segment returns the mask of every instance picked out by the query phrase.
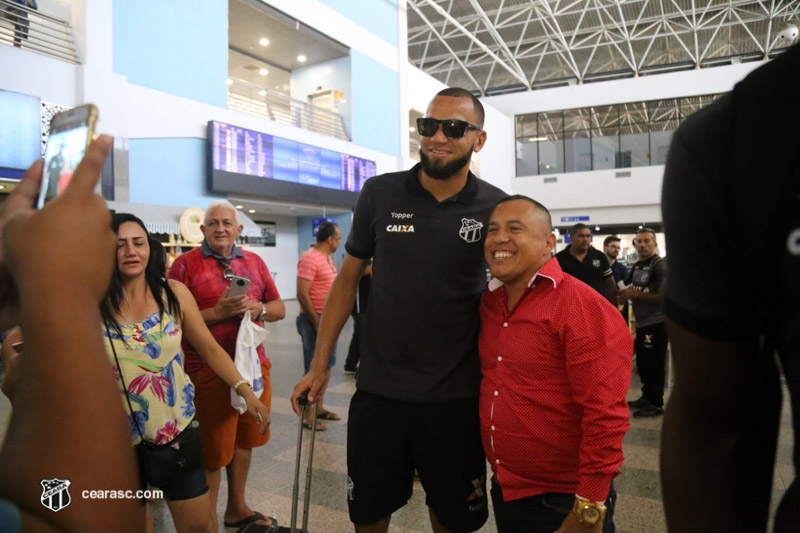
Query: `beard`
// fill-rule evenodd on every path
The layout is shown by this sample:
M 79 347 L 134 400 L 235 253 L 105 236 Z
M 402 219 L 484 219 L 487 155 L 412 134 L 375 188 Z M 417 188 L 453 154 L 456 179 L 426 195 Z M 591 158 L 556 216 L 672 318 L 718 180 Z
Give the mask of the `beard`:
M 419 152 L 422 168 L 426 175 L 437 180 L 447 180 L 460 171 L 469 164 L 473 151 L 471 147 L 468 152 L 462 157 L 448 163 L 436 164 L 424 154 L 421 148 Z

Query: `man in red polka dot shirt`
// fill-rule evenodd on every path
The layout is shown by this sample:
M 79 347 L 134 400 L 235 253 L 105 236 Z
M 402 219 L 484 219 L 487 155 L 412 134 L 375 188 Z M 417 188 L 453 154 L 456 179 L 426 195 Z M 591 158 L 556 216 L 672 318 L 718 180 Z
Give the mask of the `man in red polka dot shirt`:
M 491 215 L 484 252 L 493 277 L 481 302 L 480 358 L 483 375 L 480 396 L 481 430 L 485 451 L 494 473 L 491 491 L 499 533 L 614 532 L 613 515 L 616 496 L 612 483 L 623 461 L 622 440 L 629 426 L 626 393 L 630 382 L 632 338 L 618 310 L 591 287 L 562 271 L 556 259 L 551 258 L 555 242 L 549 213 L 544 206 L 526 196 L 516 195 L 500 201 Z

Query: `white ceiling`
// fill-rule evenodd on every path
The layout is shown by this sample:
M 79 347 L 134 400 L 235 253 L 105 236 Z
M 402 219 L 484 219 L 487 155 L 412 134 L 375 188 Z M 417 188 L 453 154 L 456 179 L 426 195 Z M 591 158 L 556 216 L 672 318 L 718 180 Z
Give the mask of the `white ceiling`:
M 769 58 L 792 44 L 781 31 L 789 24 L 797 25 L 800 20 L 800 0 L 751 0 L 408 0 L 408 50 L 410 63 L 450 86 L 458 86 L 483 94 L 580 83 L 604 79 L 636 76 L 665 71 L 698 68 Z
M 229 77 L 243 80 L 257 86 L 290 95 L 291 75 L 292 71 L 349 55 L 349 50 L 344 46 L 278 11 L 255 0 L 229 0 Z M 260 44 L 261 38 L 267 38 L 270 43 L 265 46 Z M 298 61 L 297 57 L 302 54 L 308 59 L 304 62 Z M 263 68 L 269 72 L 265 77 L 258 72 Z

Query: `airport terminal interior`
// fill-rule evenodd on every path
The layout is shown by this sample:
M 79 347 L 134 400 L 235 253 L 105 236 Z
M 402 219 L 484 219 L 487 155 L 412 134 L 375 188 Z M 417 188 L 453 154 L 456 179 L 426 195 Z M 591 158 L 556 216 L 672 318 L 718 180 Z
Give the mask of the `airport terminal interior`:
M 69 176 L 83 150 L 50 126 L 53 116 L 91 102 L 98 112 L 97 131 L 115 137 L 98 189 L 112 210 L 136 214 L 167 250 L 170 262 L 201 244 L 204 208 L 220 198 L 234 204 L 244 228 L 238 244 L 263 258 L 287 307 L 286 319 L 270 324 L 265 349 L 272 363 L 272 436 L 269 444 L 255 450 L 247 488 L 249 506 L 288 524 L 298 423 L 288 399 L 303 370 L 301 341 L 296 329 L 298 258 L 315 243 L 316 228 L 325 220 L 337 223 L 346 241 L 360 188 L 373 176 L 410 168 L 421 159 L 417 119 L 425 116 L 430 99 L 445 87 L 462 87 L 479 98 L 485 107 L 486 145 L 471 158 L 470 169 L 483 180 L 511 194 L 528 195 L 550 208 L 559 252 L 569 244 L 568 228 L 580 221 L 593 232 L 593 246 L 601 251 L 605 236 L 621 237 L 619 261 L 632 266 L 639 259 L 633 241 L 639 228 L 652 228 L 661 256 L 668 257 L 661 212 L 661 187 L 672 135 L 688 117 L 719 99 L 751 72 L 798 42 L 800 2 L 751 0 L 319 0 L 136 0 L 0 0 L 0 202 L 14 190 L 26 168 L 49 149 L 63 154 Z M 346 423 L 357 379 L 342 368 L 353 329 L 351 318 L 338 339 L 338 359 L 326 397 L 326 407 L 343 417 L 316 436 L 309 531 L 317 532 L 351 531 L 346 499 Z M 615 484 L 619 496 L 615 519 L 619 533 L 656 533 L 666 530 L 659 475 L 659 447 L 663 417 L 632 419 L 623 444 L 625 462 Z M 785 400 L 773 487 L 773 509 L 794 478 L 791 421 Z M 422 488 L 417 480 L 411 502 L 393 517 L 390 532 L 430 532 Z M 155 531 L 175 531 L 165 503 L 154 503 Z M 0 397 L 0 440 L 4 437 L 12 408 L 5 396 Z M 639 398 L 641 383 L 634 371 L 627 400 Z M 338 268 L 345 257 L 343 245 L 331 257 Z M 666 398 L 668 405 L 672 375 L 668 364 Z M 481 531 L 496 531 L 493 515 Z

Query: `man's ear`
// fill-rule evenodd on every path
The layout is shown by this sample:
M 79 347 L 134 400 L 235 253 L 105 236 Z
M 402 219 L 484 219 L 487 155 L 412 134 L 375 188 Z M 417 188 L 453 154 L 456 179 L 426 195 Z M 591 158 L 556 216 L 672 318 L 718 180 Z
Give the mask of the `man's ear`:
M 487 134 L 485 130 L 481 130 L 478 134 L 476 140 L 473 145 L 473 150 L 476 154 L 480 151 L 485 144 L 487 138 Z
M 556 238 L 555 233 L 551 232 L 546 236 L 545 240 L 546 246 L 546 250 L 548 254 L 552 254 L 552 252 L 556 245 Z

